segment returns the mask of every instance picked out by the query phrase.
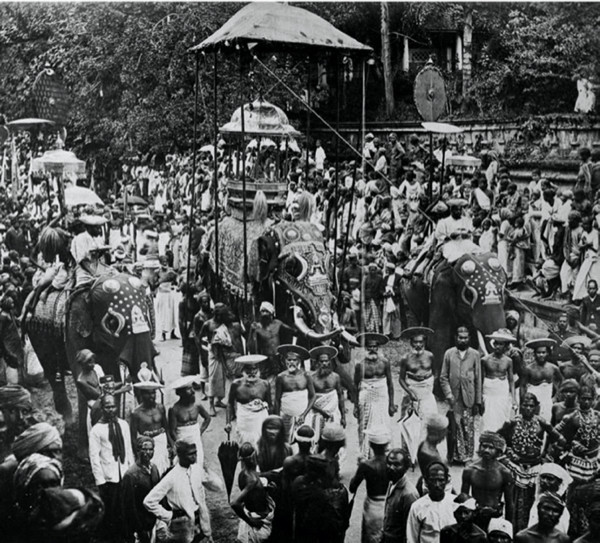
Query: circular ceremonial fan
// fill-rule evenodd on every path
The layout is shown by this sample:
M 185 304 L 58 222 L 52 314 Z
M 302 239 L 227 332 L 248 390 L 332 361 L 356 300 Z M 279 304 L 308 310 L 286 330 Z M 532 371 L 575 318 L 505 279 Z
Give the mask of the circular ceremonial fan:
M 71 99 L 67 88 L 62 79 L 47 65 L 42 72 L 37 76 L 32 89 L 32 93 L 37 114 L 41 118 L 50 120 L 63 127 L 66 123 L 69 112 Z
M 414 84 L 414 100 L 418 111 L 424 120 L 429 122 L 433 122 L 439 119 L 446 111 L 447 99 L 444 79 L 441 71 L 429 61 L 424 68 L 417 74 Z

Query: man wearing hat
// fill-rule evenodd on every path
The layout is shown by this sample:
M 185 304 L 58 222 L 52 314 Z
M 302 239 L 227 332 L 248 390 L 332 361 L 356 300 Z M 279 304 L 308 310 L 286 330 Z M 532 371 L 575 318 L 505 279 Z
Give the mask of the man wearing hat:
M 166 411 L 164 405 L 156 403 L 156 391 L 163 388 L 162 384 L 152 381 L 141 381 L 133 385 L 138 397 L 140 404 L 131 414 L 130 419 L 131 442 L 135 445 L 140 436 L 153 438 L 154 446 L 152 461 L 157 468 L 161 477 L 170 467 L 169 449 L 173 444 L 170 434 Z
M 237 420 L 236 431 L 238 444 L 250 443 L 256 446 L 261 436 L 261 430 L 263 422 L 268 416 L 271 409 L 271 394 L 269 382 L 261 378 L 260 364 L 266 360 L 266 356 L 260 355 L 247 355 L 236 358 L 235 362 L 242 365 L 242 377 L 234 380 L 230 388 L 227 407 L 225 431 L 230 434 L 233 420 Z
M 513 478 L 510 470 L 498 461 L 498 457 L 503 454 L 506 448 L 506 443 L 503 437 L 496 433 L 487 431 L 482 433 L 479 439 L 479 449 L 478 454 L 479 458 L 463 470 L 461 493 L 471 493 L 477 502 L 479 510 L 477 523 L 481 528 L 486 529 L 490 519 L 504 516 L 512 519 L 513 511 Z
M 315 391 L 315 400 L 313 406 L 306 419 L 306 424 L 310 425 L 315 431 L 315 442 L 318 442 L 325 423 L 332 422 L 346 426 L 345 409 L 343 394 L 340 377 L 337 373 L 333 372 L 332 364 L 338 353 L 337 349 L 332 346 L 319 346 L 311 349 L 310 354 L 311 359 L 316 361 L 317 369 L 311 375 Z
M 28 419 L 33 407 L 31 396 L 30 392 L 23 386 L 14 384 L 9 384 L 4 386 L 0 387 L 0 414 L 2 415 L 6 433 L 4 437 L 4 445 L 8 448 L 16 436 L 22 432 L 28 425 Z
M 569 536 L 556 528 L 565 507 L 565 504 L 557 494 L 550 492 L 545 492 L 539 497 L 538 506 L 538 515 L 539 519 L 538 523 L 518 532 L 515 537 L 515 543 L 569 543 L 571 540 Z
M 399 382 L 405 393 L 402 404 L 402 413 L 406 413 L 412 404 L 423 423 L 431 415 L 437 413 L 437 403 L 433 394 L 434 381 L 433 370 L 434 358 L 432 353 L 426 349 L 426 342 L 433 334 L 433 330 L 425 327 L 411 327 L 402 331 L 401 338 L 410 342 L 411 350 L 400 359 L 400 369 Z
M 502 518 L 494 518 L 490 520 L 488 531 L 488 539 L 489 543 L 512 543 L 513 537 L 513 527 L 511 522 Z
M 388 338 L 380 334 L 370 333 L 358 335 L 357 340 L 364 345 L 367 352 L 363 361 L 356 364 L 354 380 L 359 399 L 355 404 L 354 415 L 358 420 L 359 443 L 360 449 L 359 458 L 368 459 L 372 455 L 366 435 L 372 427 L 383 426 L 391 429 L 391 418 L 397 410 L 394 400 L 394 388 L 392 379 L 390 361 L 379 353 L 379 347 L 388 343 Z
M 274 414 L 281 416 L 284 422 L 286 434 L 286 441 L 290 441 L 296 425 L 303 425 L 306 415 L 310 412 L 315 400 L 315 391 L 312 377 L 304 371 L 303 362 L 310 357 L 309 351 L 300 346 L 288 344 L 279 346 L 277 351 L 282 357 L 287 369 L 279 374 L 276 379 L 276 385 L 274 405 Z
M 186 440 L 195 444 L 199 464 L 203 466 L 204 456 L 201 436 L 209 425 L 211 421 L 211 417 L 204 407 L 195 401 L 195 392 L 193 387 L 197 382 L 197 376 L 186 376 L 178 379 L 170 385 L 180 399 L 170 409 L 168 413 L 168 428 L 170 432 L 172 443 L 181 440 Z M 203 422 L 200 425 L 200 416 Z
M 96 215 L 82 215 L 79 219 L 84 226 L 84 230 L 73 238 L 71 242 L 70 251 L 76 263 L 75 274 L 77 287 L 91 283 L 98 277 L 109 271 L 110 268 L 103 263 L 103 253 L 110 250 L 110 246 L 103 245 L 102 240 L 102 227 L 106 222 L 106 218 Z
M 281 343 L 281 336 L 282 332 L 287 332 L 293 335 L 297 335 L 297 330 L 287 325 L 275 317 L 275 307 L 269 301 L 263 301 L 260 306 L 260 316 L 257 322 L 252 323 L 250 333 L 248 344 L 248 351 L 262 355 L 266 357 L 264 361 L 261 365 L 261 378 L 268 379 L 277 375 L 281 370 L 277 350 Z
M 369 543 L 380 543 L 382 535 L 386 495 L 389 484 L 386 468 L 386 450 L 389 445 L 391 438 L 388 427 L 382 426 L 374 426 L 366 433 L 373 455 L 370 459 L 359 463 L 356 473 L 350 482 L 349 488 L 350 494 L 355 494 L 363 480 L 366 480 L 367 494 L 364 502 L 362 522 L 362 541 Z
M 547 361 L 550 356 L 552 349 L 557 343 L 553 340 L 548 338 L 532 339 L 524 345 L 534 351 L 534 362 L 527 366 L 524 366 L 520 379 L 520 390 L 521 398 L 527 392 L 533 393 L 538 399 L 540 403 L 540 416 L 549 422 L 552 416 L 553 394 L 554 387 L 558 388 L 563 380 L 563 376 L 558 367 L 553 364 L 548 364 Z
M 579 383 L 583 375 L 587 374 L 589 370 L 589 363 L 585 355 L 585 349 L 591 347 L 591 340 L 586 336 L 572 336 L 563 341 L 562 346 L 570 350 L 570 359 L 565 362 L 559 364 L 559 368 L 564 378 L 566 379 L 573 378 Z
M 482 431 L 494 432 L 500 429 L 505 423 L 511 419 L 512 413 L 517 407 L 513 374 L 513 361 L 507 354 L 511 344 L 517 340 L 508 329 L 500 329 L 492 334 L 486 336 L 490 341 L 494 351 L 482 359 L 483 379 L 483 412 L 481 424 Z
M 307 461 L 315 444 L 314 431 L 310 426 L 305 424 L 297 428 L 292 443 L 298 444 L 298 453 L 288 457 L 284 460 L 282 472 L 283 476 L 282 484 L 284 493 L 288 493 L 292 484 L 296 477 L 306 474 L 306 469 Z
M 442 529 L 440 533 L 440 543 L 487 543 L 486 533 L 478 526 L 474 523 L 477 512 L 477 504 L 475 499 L 467 494 L 462 493 L 454 499 L 454 516 L 457 522 Z

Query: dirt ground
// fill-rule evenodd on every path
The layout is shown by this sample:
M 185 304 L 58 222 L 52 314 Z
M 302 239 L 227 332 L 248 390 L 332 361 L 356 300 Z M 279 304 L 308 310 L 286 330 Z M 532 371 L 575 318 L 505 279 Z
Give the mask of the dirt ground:
M 236 540 L 238 519 L 229 506 L 225 492 L 213 492 L 207 491 L 207 499 L 211 515 L 214 542 L 219 543 L 230 543 Z M 89 463 L 78 459 L 76 455 L 77 444 L 76 424 L 67 426 L 64 438 L 64 457 L 65 485 L 70 486 L 83 486 L 93 488 L 94 483 Z M 227 437 L 224 431 L 225 421 L 225 411 L 220 408 L 203 436 L 203 442 L 207 467 L 217 473 L 221 473 L 217 452 L 219 445 Z M 180 340 L 168 340 L 156 344 L 160 354 L 157 359 L 157 368 L 167 384 L 179 377 L 182 350 Z M 347 451 L 341 465 L 342 482 L 347 485 L 355 472 L 358 447 L 358 433 L 356 420 L 352 414 L 354 406 L 346 399 L 347 417 Z M 398 382 L 398 362 L 406 347 L 402 342 L 391 342 L 383 348 L 383 353 L 392 363 L 395 387 L 395 402 L 400 409 L 402 392 Z M 346 537 L 347 542 L 360 542 L 362 510 L 365 493 L 363 484 L 356 496 L 350 524 Z M 52 398 L 49 386 L 33 390 L 34 401 L 37 407 L 52 407 Z M 400 427 L 397 422 L 400 418 L 399 411 L 393 418 L 393 444 L 397 446 L 401 444 Z M 174 403 L 176 398 L 174 392 L 167 388 L 164 393 L 163 401 L 168 408 Z M 76 410 L 76 392 L 72 378 L 67 378 L 68 392 Z M 455 488 L 460 490 L 460 468 L 451 468 Z M 134 407 L 133 395 L 128 394 L 125 406 L 127 419 L 129 413 Z M 354 349 L 351 365 L 364 354 L 361 349 Z M 409 473 L 409 479 L 416 483 L 420 473 L 417 469 Z M 237 482 L 231 494 L 237 495 Z M 201 394 L 197 391 L 197 401 L 201 402 Z M 445 450 L 441 450 L 442 455 L 445 456 Z M 208 402 L 203 403 L 208 408 Z

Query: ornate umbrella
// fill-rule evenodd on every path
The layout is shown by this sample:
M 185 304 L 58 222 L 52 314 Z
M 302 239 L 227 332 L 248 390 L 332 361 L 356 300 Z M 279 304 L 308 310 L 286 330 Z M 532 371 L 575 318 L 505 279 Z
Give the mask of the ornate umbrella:
M 74 175 L 79 178 L 84 178 L 86 174 L 86 165 L 85 161 L 79 160 L 73 152 L 58 149 L 54 150 L 46 151 L 41 157 L 37 158 L 32 161 L 32 172 L 41 174 L 50 173 L 56 175 Z
M 65 204 L 69 207 L 80 205 L 104 205 L 104 203 L 95 192 L 85 187 L 73 186 L 65 189 Z

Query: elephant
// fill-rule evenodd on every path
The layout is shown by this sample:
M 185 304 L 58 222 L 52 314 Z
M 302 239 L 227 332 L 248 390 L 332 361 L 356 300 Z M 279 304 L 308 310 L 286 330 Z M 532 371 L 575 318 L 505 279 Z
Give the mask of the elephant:
M 405 295 L 409 306 L 420 323 L 428 326 L 435 332 L 427 348 L 433 353 L 435 362 L 435 376 L 439 375 L 445 351 L 454 345 L 454 337 L 459 326 L 465 326 L 470 330 L 472 346 L 488 353 L 490 345 L 484 337 L 500 328 L 506 327 L 504 305 L 507 276 L 495 253 L 465 254 L 452 263 L 444 260 L 435 268 L 430 288 L 417 276 L 403 281 Z
M 278 318 L 295 330 L 299 338 L 298 343 L 310 348 L 339 335 L 350 343 L 355 343 L 355 339 L 336 324 L 335 303 L 330 274 L 330 256 L 321 233 L 317 226 L 307 221 L 280 221 L 271 225 L 266 221 L 251 220 L 246 222 L 248 245 L 247 255 L 248 269 L 246 288 L 244 282 L 243 222 L 232 216 L 223 219 L 219 225 L 219 277 L 215 273 L 214 234 L 207 244 L 210 274 L 209 287 L 212 293 L 217 293 L 220 301 L 227 302 L 243 319 L 249 321 L 257 312 L 260 302 L 267 301 L 273 303 Z M 346 388 L 353 389 L 352 380 L 339 363 L 337 370 Z M 281 338 L 285 342 L 291 342 L 292 336 Z M 244 298 L 246 291 L 249 295 L 249 300 L 246 304 Z
M 75 379 L 81 371 L 76 362 L 76 355 L 80 349 L 89 349 L 96 354 L 97 362 L 107 374 L 111 374 L 119 381 L 119 360 L 123 360 L 135 381 L 142 361 L 147 362 L 149 367 L 154 368 L 154 346 L 152 342 L 154 317 L 152 304 L 145 292 L 145 286 L 138 277 L 124 273 L 102 275 L 89 287 L 52 291 L 46 299 L 40 298 L 33 313 L 26 318 L 24 326 L 52 389 L 56 410 L 69 422 L 73 419 L 73 414 L 64 383 L 64 373 L 70 369 Z M 87 443 L 86 418 L 86 401 L 78 392 L 79 434 L 79 456 L 86 457 Z

